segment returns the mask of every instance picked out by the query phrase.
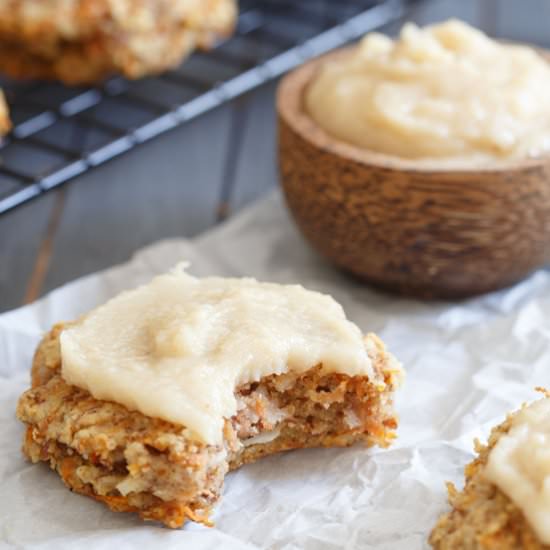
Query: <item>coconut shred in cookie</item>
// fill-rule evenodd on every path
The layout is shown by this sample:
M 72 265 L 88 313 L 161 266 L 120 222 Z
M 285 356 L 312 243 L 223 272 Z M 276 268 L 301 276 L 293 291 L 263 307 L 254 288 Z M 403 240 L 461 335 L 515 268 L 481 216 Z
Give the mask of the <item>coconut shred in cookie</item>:
M 486 471 L 487 478 L 501 489 L 521 510 L 543 544 L 550 544 L 550 399 L 543 399 L 523 408 L 513 419 L 509 432 L 501 436 L 489 455 Z
M 305 107 L 312 119 L 328 133 L 339 139 L 373 151 L 409 159 L 427 159 L 443 161 L 486 161 L 544 155 L 550 150 L 550 64 L 530 47 L 496 42 L 476 29 L 454 19 L 447 22 L 422 28 L 411 23 L 405 24 L 397 41 L 377 33 L 368 34 L 352 54 L 336 61 L 327 61 L 313 80 L 305 96 Z
M 88 314 L 61 334 L 62 376 L 68 383 L 88 390 L 95 398 L 114 401 L 152 417 L 157 417 L 186 426 L 201 440 L 212 445 L 222 441 L 223 419 L 236 414 L 235 388 L 241 384 L 260 380 L 264 376 L 292 371 L 302 372 L 320 364 L 325 371 L 373 377 L 373 369 L 359 328 L 346 319 L 343 308 L 329 296 L 306 290 L 302 286 L 262 283 L 250 278 L 237 279 L 212 277 L 199 279 L 188 274 L 179 266 L 173 271 L 155 278 L 149 284 L 123 293 Z

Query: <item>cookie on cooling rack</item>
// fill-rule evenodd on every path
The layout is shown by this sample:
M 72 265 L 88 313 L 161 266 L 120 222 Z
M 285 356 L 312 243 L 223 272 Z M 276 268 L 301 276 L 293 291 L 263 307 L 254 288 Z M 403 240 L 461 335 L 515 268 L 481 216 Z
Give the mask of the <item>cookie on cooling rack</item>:
M 9 131 L 11 127 L 11 123 L 10 123 L 7 105 L 3 94 L 0 89 L 0 136 L 4 135 Z
M 68 84 L 83 84 L 97 82 L 113 74 L 121 74 L 129 78 L 138 78 L 148 74 L 158 73 L 177 65 L 197 47 L 208 49 L 216 39 L 231 34 L 235 23 L 237 12 L 236 0 L 51 0 L 44 2 L 37 0 L 0 0 L 0 71 L 14 78 L 58 79 Z

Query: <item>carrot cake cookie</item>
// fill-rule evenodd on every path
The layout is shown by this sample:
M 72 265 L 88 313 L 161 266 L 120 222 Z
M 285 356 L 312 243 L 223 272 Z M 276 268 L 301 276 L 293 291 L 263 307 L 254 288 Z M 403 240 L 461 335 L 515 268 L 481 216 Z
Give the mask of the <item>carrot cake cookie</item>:
M 229 35 L 234 28 L 237 12 L 236 0 L 0 0 L 0 71 L 17 78 L 33 78 L 58 79 L 69 84 L 93 83 L 115 73 L 134 78 L 163 71 L 179 64 L 195 47 L 208 48 L 216 38 Z
M 11 126 L 8 110 L 4 95 L 0 89 L 0 139 L 4 135 L 10 130 Z
M 33 462 L 46 461 L 71 489 L 105 503 L 113 510 L 137 512 L 142 518 L 160 521 L 170 527 L 179 527 L 188 519 L 208 524 L 210 511 L 221 495 L 225 473 L 267 455 L 297 448 L 347 446 L 357 443 L 386 447 L 394 440 L 397 421 L 392 397 L 402 378 L 402 368 L 373 333 L 363 337 L 358 327 L 347 319 L 341 306 L 328 296 L 293 285 L 264 284 L 253 279 L 194 278 L 180 266 L 140 287 L 123 293 L 74 322 L 55 326 L 38 345 L 32 368 L 32 388 L 21 396 L 16 413 L 27 426 L 22 450 Z
M 493 429 L 487 445 L 475 444 L 479 456 L 465 468 L 465 488 L 459 492 L 452 484 L 448 485 L 451 510 L 440 518 L 430 536 L 430 544 L 437 550 L 535 550 L 550 549 L 550 414 L 550 396 L 542 398 L 512 414 L 501 424 Z

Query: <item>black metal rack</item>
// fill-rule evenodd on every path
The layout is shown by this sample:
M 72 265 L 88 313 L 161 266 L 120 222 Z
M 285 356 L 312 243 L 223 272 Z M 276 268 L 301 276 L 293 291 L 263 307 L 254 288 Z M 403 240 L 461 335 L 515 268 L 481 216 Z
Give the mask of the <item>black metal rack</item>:
M 46 192 L 87 171 L 221 104 L 261 85 L 309 59 L 348 42 L 401 16 L 407 0 L 241 0 L 239 19 L 235 35 L 207 53 L 195 53 L 177 69 L 158 76 L 135 81 L 114 78 L 95 88 L 68 87 L 55 83 L 20 83 L 0 81 L 8 99 L 14 128 L 0 146 L 0 214 Z

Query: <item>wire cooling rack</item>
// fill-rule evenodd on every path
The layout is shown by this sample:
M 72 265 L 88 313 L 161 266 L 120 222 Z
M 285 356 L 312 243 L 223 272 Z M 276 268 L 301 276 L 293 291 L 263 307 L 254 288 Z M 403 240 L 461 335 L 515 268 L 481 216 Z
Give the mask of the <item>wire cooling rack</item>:
M 134 81 L 114 78 L 95 88 L 68 87 L 55 83 L 18 83 L 0 80 L 7 97 L 14 127 L 11 133 L 0 145 L 0 214 L 44 193 L 93 168 L 223 103 L 259 86 L 311 58 L 339 46 L 399 17 L 409 2 L 402 0 L 241 0 L 236 34 L 207 53 L 196 53 L 177 69 L 155 77 Z

